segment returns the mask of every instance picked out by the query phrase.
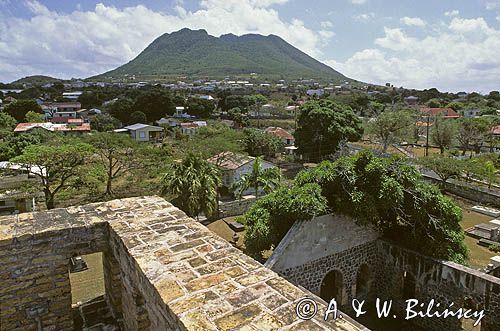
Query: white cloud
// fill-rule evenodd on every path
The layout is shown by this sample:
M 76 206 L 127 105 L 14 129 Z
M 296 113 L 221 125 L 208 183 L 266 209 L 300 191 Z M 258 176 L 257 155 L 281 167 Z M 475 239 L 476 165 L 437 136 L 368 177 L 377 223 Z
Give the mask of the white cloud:
M 407 17 L 407 16 L 400 19 L 400 22 L 408 26 L 424 27 L 426 24 L 426 22 L 422 19 L 418 17 Z
M 275 34 L 312 56 L 321 55 L 321 48 L 327 40 L 333 36 L 333 32 L 323 29 L 319 31 L 314 31 L 306 27 L 303 21 L 296 19 L 288 21 L 283 20 L 272 6 L 284 3 L 288 0 L 201 0 L 199 9 L 191 12 L 178 4 L 174 16 L 156 12 L 142 5 L 120 9 L 100 3 L 91 11 L 75 11 L 69 14 L 52 11 L 37 1 L 31 0 L 25 3 L 34 16 L 29 19 L 11 17 L 0 12 L 0 81 L 8 81 L 30 74 L 44 74 L 57 76 L 62 78 L 79 77 L 86 77 L 112 69 L 130 60 L 161 34 L 173 32 L 185 27 L 196 29 L 206 29 L 208 33 L 217 36 L 228 33 L 240 35 L 246 33 Z
M 321 27 L 324 28 L 331 28 L 333 27 L 333 23 L 330 21 L 324 21 L 320 22 Z
M 375 16 L 376 15 L 372 12 L 370 13 L 366 13 L 360 14 L 353 16 L 354 20 L 362 22 L 367 22 L 374 18 Z
M 443 14 L 448 17 L 458 16 L 460 14 L 459 10 L 453 10 L 449 11 L 447 11 Z
M 499 21 L 500 21 L 500 15 L 498 16 L 496 16 L 496 20 Z
M 350 0 L 351 3 L 357 5 L 361 5 L 366 3 L 368 1 L 366 0 Z
M 489 10 L 493 10 L 499 8 L 500 8 L 500 0 L 491 0 L 486 2 L 486 9 Z
M 385 28 L 383 37 L 377 38 L 375 42 L 376 48 L 370 48 L 359 51 L 345 61 L 326 61 L 347 76 L 364 81 L 382 84 L 390 82 L 397 86 L 420 88 L 436 87 L 445 90 L 457 91 L 462 90 L 477 90 L 485 92 L 499 88 L 500 64 L 500 58 L 497 53 L 500 48 L 500 31 L 489 26 L 483 18 L 468 19 L 454 18 L 451 23 L 437 32 L 420 38 L 409 36 L 399 29 Z

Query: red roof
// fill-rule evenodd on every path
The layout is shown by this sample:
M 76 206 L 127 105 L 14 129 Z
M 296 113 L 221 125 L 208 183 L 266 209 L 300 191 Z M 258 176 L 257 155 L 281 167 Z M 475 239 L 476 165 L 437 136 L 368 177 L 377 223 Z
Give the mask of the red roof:
M 237 169 L 246 164 L 254 160 L 254 157 L 248 156 L 242 154 L 238 154 L 231 152 L 222 152 L 208 159 L 208 162 L 217 165 L 222 168 L 228 170 L 233 170 Z
M 495 127 L 494 126 L 491 130 L 491 133 L 494 135 L 500 135 L 500 125 L 499 125 Z
M 423 108 L 422 107 L 421 112 L 427 115 L 434 116 L 442 115 L 445 118 L 459 118 L 460 116 L 456 111 L 451 108 Z
M 279 127 L 269 127 L 265 129 L 265 132 L 279 137 L 285 139 L 294 140 L 294 137 L 287 131 Z

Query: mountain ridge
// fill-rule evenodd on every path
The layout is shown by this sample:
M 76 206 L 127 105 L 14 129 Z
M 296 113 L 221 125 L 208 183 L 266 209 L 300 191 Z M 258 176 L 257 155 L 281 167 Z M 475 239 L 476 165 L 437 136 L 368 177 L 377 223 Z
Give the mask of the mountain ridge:
M 151 43 L 137 56 L 127 63 L 115 69 L 90 78 L 109 79 L 118 79 L 132 76 L 149 77 L 170 77 L 181 76 L 223 78 L 227 76 L 244 76 L 254 73 L 264 78 L 275 79 L 313 79 L 326 80 L 334 82 L 353 81 L 332 68 L 318 61 L 287 42 L 278 36 L 272 34 L 265 36 L 258 34 L 247 34 L 239 36 L 230 33 L 217 37 L 210 35 L 205 29 L 195 30 L 184 28 L 175 32 L 162 34 Z

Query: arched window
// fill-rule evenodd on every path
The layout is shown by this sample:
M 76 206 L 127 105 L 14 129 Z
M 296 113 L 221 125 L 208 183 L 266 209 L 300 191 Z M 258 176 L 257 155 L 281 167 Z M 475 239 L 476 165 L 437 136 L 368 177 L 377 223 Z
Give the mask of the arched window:
M 343 282 L 343 277 L 342 273 L 338 270 L 332 270 L 325 276 L 323 280 L 321 285 L 320 296 L 323 299 L 328 302 L 332 299 L 335 298 L 335 299 L 339 305 L 342 304 Z

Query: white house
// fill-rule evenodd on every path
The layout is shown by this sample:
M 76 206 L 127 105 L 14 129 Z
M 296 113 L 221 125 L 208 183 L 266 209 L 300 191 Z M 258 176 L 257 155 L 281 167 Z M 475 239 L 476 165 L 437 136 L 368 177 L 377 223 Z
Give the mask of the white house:
M 237 154 L 230 152 L 223 152 L 208 159 L 209 162 L 219 167 L 222 171 L 222 183 L 224 187 L 231 189 L 235 183 L 239 181 L 243 175 L 251 173 L 256 157 L 247 156 L 242 154 Z M 262 159 L 261 165 L 262 169 L 267 169 L 276 167 L 273 163 L 263 160 Z M 253 188 L 243 192 L 243 195 L 254 194 Z
M 481 110 L 479 109 L 468 109 L 463 111 L 463 116 L 467 118 L 474 118 L 478 116 L 481 112 Z
M 182 123 L 180 124 L 181 132 L 182 134 L 190 136 L 194 135 L 199 128 L 207 126 L 207 123 L 204 121 L 195 121 L 193 122 Z
M 114 130 L 114 132 L 120 133 L 127 132 L 130 134 L 131 138 L 137 141 L 145 142 L 152 141 L 160 141 L 163 137 L 163 133 L 164 129 L 161 127 L 144 124 L 138 123 L 131 125 L 127 126 L 121 129 Z

